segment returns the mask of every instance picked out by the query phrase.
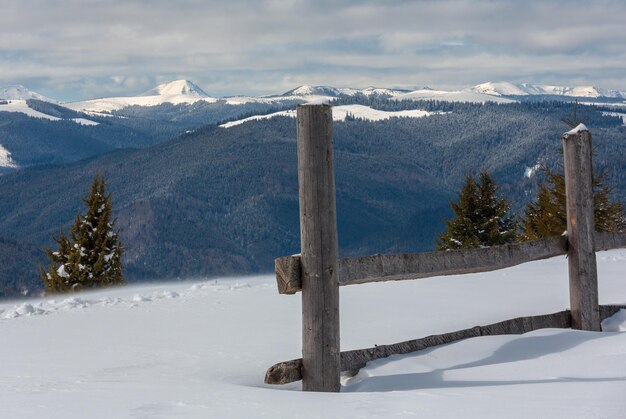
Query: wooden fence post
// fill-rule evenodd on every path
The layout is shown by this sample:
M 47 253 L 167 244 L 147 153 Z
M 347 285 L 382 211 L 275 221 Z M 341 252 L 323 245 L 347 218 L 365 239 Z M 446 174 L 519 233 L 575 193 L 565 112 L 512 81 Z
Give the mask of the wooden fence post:
M 338 244 L 337 240 L 336 211 L 332 143 L 332 108 L 328 105 L 298 105 L 297 110 L 297 138 L 301 241 L 303 365 L 302 370 L 304 391 L 338 392 L 340 387 L 339 296 L 337 273 Z
M 594 237 L 595 230 L 592 183 L 592 161 L 591 134 L 583 124 L 563 135 L 564 165 L 566 197 L 569 274 L 570 302 L 573 328 L 591 331 L 600 331 L 600 325 L 597 272 Z

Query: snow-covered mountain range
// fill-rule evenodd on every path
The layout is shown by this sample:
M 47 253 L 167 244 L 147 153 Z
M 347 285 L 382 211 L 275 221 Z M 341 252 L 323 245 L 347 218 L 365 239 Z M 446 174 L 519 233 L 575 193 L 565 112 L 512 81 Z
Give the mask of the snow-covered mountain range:
M 626 99 L 626 92 L 622 91 L 591 86 L 573 86 L 536 85 L 527 83 L 518 84 L 509 82 L 488 82 L 464 89 L 451 91 L 430 89 L 426 86 L 415 90 L 369 87 L 361 89 L 347 87 L 341 88 L 326 86 L 303 85 L 281 94 L 266 96 L 250 96 L 212 97 L 201 88 L 189 80 L 177 80 L 161 84 L 156 87 L 136 96 L 128 96 L 101 98 L 61 104 L 72 110 L 98 115 L 108 115 L 112 112 L 132 106 L 155 106 L 167 103 L 176 105 L 185 104 L 193 104 L 200 101 L 211 103 L 221 101 L 229 105 L 242 105 L 252 103 L 279 104 L 291 101 L 313 103 L 331 101 L 335 98 L 357 96 L 374 97 L 397 100 L 433 100 L 455 102 L 467 102 L 482 103 L 486 102 L 509 103 L 525 96 L 552 96 L 556 98 L 567 98 L 572 97 L 594 99 L 603 98 L 618 99 Z M 60 103 L 30 90 L 23 86 L 18 85 L 0 88 L 0 100 L 22 100 L 35 99 L 55 103 Z M 9 111 L 7 107 L 0 110 Z
M 494 96 L 518 96 L 541 95 L 567 96 L 572 97 L 595 98 L 602 97 L 624 99 L 626 98 L 626 92 L 612 89 L 608 89 L 591 86 L 578 86 L 572 87 L 548 85 L 537 85 L 525 83 L 517 84 L 506 82 L 487 82 L 470 88 L 471 91 Z
M 347 88 L 339 88 L 327 86 L 319 86 L 303 85 L 284 93 L 280 96 L 284 97 L 289 96 L 324 96 L 337 97 L 342 95 L 351 96 L 361 95 L 368 96 L 384 96 L 391 97 L 401 95 L 410 92 L 410 90 L 369 87 L 363 89 Z
M 515 100 L 499 96 L 491 95 L 485 93 L 473 91 L 470 89 L 466 89 L 453 91 L 435 90 L 427 88 L 420 89 L 401 94 L 393 97 L 396 100 L 434 100 L 446 102 L 460 102 L 483 103 L 487 102 L 506 103 L 513 103 Z

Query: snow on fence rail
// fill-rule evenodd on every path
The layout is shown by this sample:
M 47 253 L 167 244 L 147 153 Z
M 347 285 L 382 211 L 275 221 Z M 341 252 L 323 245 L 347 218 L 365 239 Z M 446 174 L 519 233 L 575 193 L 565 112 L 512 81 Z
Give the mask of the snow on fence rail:
M 277 258 L 275 262 L 278 291 L 284 295 L 302 291 L 303 358 L 274 364 L 266 373 L 265 383 L 280 384 L 301 380 L 305 391 L 340 391 L 340 371 L 355 371 L 364 366 L 366 362 L 396 354 L 409 353 L 429 347 L 475 336 L 524 333 L 540 328 L 553 327 L 600 331 L 600 321 L 626 306 L 599 306 L 595 251 L 626 247 L 626 233 L 595 233 L 593 210 L 591 148 L 591 134 L 583 124 L 563 135 L 564 160 L 567 208 L 567 235 L 485 248 L 422 253 L 377 255 L 338 259 L 332 140 L 332 108 L 327 105 L 298 105 L 297 112 L 298 171 L 300 209 L 301 255 Z M 571 309 L 551 314 L 512 319 L 486 326 L 478 326 L 464 330 L 366 349 L 339 352 L 339 286 L 383 281 L 417 279 L 438 276 L 492 271 L 563 254 L 568 254 Z

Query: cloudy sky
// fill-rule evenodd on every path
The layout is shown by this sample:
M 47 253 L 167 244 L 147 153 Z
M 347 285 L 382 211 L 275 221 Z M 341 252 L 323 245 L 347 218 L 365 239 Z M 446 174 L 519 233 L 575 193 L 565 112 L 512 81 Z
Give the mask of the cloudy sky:
M 626 90 L 626 1 L 550 1 L 447 1 L 239 0 L 218 1 L 200 0 L 0 0 L 0 86 L 20 84 L 53 98 L 68 100 L 140 93 L 161 82 L 184 78 L 194 81 L 211 95 L 277 94 L 302 84 L 360 87 L 364 86 L 460 88 L 488 81 L 505 81 L 568 85 L 589 85 Z

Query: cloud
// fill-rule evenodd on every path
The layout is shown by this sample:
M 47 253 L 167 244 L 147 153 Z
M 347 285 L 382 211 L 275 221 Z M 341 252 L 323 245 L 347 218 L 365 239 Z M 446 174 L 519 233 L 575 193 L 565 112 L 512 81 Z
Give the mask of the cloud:
M 625 2 L 617 0 L 590 2 L 559 0 L 537 2 L 449 0 L 439 1 L 379 1 L 231 0 L 227 2 L 144 0 L 3 0 L 0 22 L 0 85 L 20 83 L 54 97 L 73 99 L 112 94 L 136 94 L 150 88 L 153 83 L 179 77 L 191 78 L 213 95 L 277 93 L 303 83 L 361 86 L 371 85 L 405 87 L 428 85 L 445 88 L 466 86 L 490 80 L 504 80 L 562 84 L 592 84 L 626 90 L 626 49 Z

